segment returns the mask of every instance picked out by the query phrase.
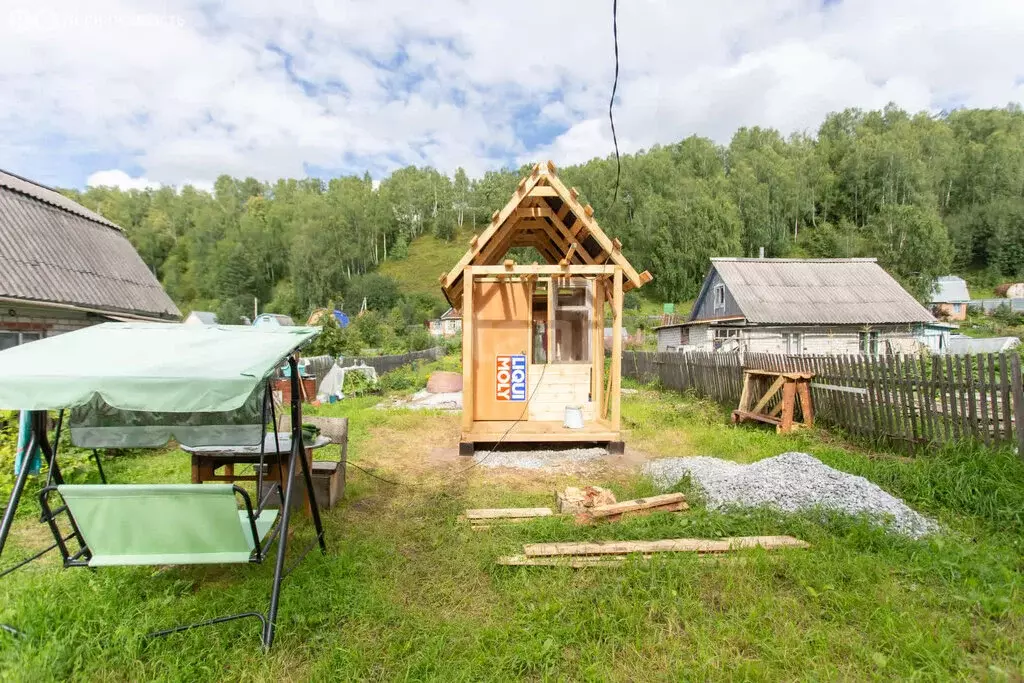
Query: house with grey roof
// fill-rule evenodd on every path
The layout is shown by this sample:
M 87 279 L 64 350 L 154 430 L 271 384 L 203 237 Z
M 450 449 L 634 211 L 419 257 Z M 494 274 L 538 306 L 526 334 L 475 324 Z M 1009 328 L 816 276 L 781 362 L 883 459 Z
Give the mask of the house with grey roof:
M 215 325 L 219 322 L 216 313 L 207 311 L 191 311 L 183 320 L 183 324 Z
M 937 320 L 872 258 L 835 259 L 712 258 L 710 268 L 687 321 L 656 327 L 658 351 L 737 351 L 789 354 L 872 354 L 916 351 L 921 345 L 918 339 Z
M 181 314 L 131 244 L 120 227 L 48 187 L 0 170 L 0 349 L 106 321 L 177 321 Z
M 938 317 L 949 320 L 965 320 L 967 316 L 968 305 L 971 300 L 965 280 L 957 276 L 949 275 L 938 277 L 933 284 L 931 297 L 929 302 L 933 313 Z

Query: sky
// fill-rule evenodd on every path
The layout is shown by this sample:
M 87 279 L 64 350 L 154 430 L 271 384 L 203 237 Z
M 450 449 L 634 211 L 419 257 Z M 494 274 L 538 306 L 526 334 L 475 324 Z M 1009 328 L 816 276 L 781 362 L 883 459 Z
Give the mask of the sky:
M 58 187 L 114 185 L 124 188 L 193 183 L 208 188 L 219 174 L 265 179 L 369 173 L 377 180 L 403 165 L 430 165 L 450 174 L 461 165 L 473 178 L 493 169 L 547 159 L 564 166 L 613 153 L 607 113 L 614 69 L 611 0 L 480 1 L 446 0 L 250 0 L 216 3 L 205 0 L 4 0 L 0 5 L 0 168 Z M 911 111 L 1004 106 L 1024 99 L 1024 0 L 620 0 L 618 10 L 620 79 L 614 114 L 622 153 L 699 135 L 727 144 L 737 127 L 757 125 L 813 134 L 827 113 L 849 107 L 878 109 L 891 102 Z

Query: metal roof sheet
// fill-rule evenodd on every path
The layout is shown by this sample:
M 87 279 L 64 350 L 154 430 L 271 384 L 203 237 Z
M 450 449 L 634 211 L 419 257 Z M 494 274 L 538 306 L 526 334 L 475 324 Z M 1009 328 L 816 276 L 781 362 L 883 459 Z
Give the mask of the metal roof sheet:
M 931 300 L 932 303 L 966 303 L 970 301 L 970 297 L 966 283 L 962 278 L 955 276 L 942 276 L 937 278 L 933 286 L 933 290 Z
M 46 188 L 5 173 L 0 173 L 0 296 L 31 301 L 47 302 L 92 308 L 100 311 L 128 313 L 169 319 L 181 317 L 179 311 L 118 226 Z
M 0 169 L 0 186 L 28 196 L 45 203 L 71 213 L 118 230 L 122 230 L 120 226 L 66 197 L 53 189 Z
M 934 317 L 873 259 L 762 259 L 712 258 L 712 268 L 717 271 L 748 322 L 763 324 L 869 324 L 934 322 Z

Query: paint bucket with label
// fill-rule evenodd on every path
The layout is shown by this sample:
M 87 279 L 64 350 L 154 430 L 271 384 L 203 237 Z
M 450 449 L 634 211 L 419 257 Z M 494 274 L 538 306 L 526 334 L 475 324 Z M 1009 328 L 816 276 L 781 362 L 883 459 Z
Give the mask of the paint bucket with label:
M 583 420 L 582 407 L 577 405 L 568 405 L 565 407 L 564 422 L 564 427 L 570 429 L 582 429 L 584 426 Z

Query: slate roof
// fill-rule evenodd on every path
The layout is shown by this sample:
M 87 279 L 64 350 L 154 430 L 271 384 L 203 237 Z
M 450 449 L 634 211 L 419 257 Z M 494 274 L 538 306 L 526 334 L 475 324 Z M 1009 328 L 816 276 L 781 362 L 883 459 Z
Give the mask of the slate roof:
M 931 299 L 931 303 L 969 303 L 970 297 L 966 283 L 962 278 L 955 276 L 940 276 L 936 280 L 933 286 L 933 290 Z
M 893 324 L 934 322 L 934 317 L 873 259 L 796 259 L 712 258 L 712 272 L 717 271 L 747 321 L 756 324 Z M 693 310 L 698 311 L 711 279 L 710 273 Z
M 89 309 L 112 314 L 172 320 L 180 318 L 180 312 L 129 242 L 122 229 L 115 224 L 47 187 L 0 170 L 0 297 L 35 302 L 53 303 Z
M 194 316 L 201 324 L 208 325 L 216 325 L 218 321 L 216 313 L 207 311 L 192 311 L 188 317 Z

